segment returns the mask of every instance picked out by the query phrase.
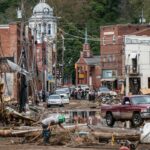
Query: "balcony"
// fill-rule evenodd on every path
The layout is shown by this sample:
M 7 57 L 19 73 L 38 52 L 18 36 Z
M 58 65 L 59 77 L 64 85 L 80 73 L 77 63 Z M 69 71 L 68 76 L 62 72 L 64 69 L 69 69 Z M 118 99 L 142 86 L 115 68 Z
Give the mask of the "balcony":
M 126 65 L 126 73 L 129 75 L 136 75 L 140 74 L 140 65 L 133 66 L 131 65 Z

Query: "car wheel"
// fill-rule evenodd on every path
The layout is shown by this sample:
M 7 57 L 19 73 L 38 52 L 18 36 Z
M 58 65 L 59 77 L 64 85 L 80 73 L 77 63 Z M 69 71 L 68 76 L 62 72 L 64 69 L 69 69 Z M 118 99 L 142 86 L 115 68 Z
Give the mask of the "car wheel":
M 134 113 L 132 117 L 132 124 L 135 128 L 136 127 L 140 126 L 143 122 L 143 121 L 140 114 L 138 113 Z
M 62 105 L 61 103 L 60 107 L 64 107 L 63 103 Z
M 112 114 L 111 113 L 107 113 L 106 116 L 106 122 L 108 126 L 113 127 L 113 126 L 115 122 L 115 121 Z

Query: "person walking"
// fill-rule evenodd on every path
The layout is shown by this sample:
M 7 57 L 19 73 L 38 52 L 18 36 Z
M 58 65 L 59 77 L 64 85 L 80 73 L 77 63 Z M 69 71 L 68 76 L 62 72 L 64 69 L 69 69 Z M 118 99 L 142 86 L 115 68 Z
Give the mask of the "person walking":
M 42 124 L 43 132 L 42 130 L 43 141 L 44 145 L 45 145 L 49 144 L 49 140 L 51 135 L 51 126 L 55 125 L 59 125 L 62 129 L 65 129 L 62 124 L 63 123 L 65 122 L 65 118 L 64 115 L 59 114 L 55 114 L 51 116 L 43 120 L 42 119 Z

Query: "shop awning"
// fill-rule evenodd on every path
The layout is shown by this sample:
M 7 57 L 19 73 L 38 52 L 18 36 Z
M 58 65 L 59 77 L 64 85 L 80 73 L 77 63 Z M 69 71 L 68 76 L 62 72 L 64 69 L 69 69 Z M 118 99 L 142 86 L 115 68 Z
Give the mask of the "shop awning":
M 116 78 L 102 78 L 101 81 L 108 81 L 112 82 L 116 80 Z

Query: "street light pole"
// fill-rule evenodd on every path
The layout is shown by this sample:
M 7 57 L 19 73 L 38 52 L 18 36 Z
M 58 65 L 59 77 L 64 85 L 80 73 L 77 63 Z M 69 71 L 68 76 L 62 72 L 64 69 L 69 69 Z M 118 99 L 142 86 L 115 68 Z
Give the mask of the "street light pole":
M 57 88 L 57 60 L 58 62 L 57 57 L 57 49 L 56 47 L 55 56 L 55 67 L 54 65 L 55 69 L 54 67 L 55 71 L 54 69 L 55 81 L 55 91 Z

